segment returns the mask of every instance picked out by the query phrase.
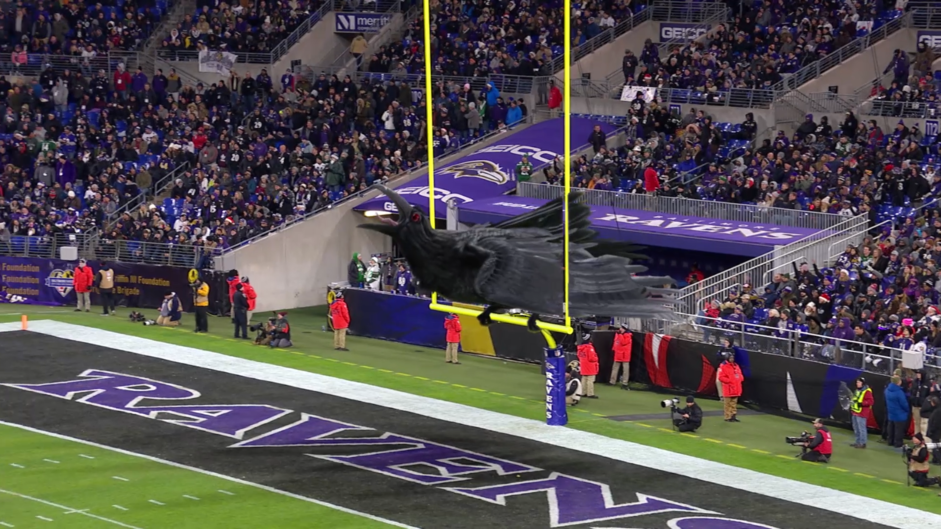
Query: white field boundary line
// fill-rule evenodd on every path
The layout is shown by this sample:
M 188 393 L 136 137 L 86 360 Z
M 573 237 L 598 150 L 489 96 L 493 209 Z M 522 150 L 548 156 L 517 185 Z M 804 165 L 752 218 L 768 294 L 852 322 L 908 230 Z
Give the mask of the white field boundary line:
M 420 529 L 415 527 L 351 509 L 266 486 L 198 468 L 126 450 L 63 435 L 5 421 L 0 421 L 0 425 L 11 427 L 89 446 L 155 462 L 199 473 L 242 485 L 248 486 L 311 503 L 359 516 L 404 529 Z M 127 511 L 128 509 L 113 504 L 116 509 Z M 124 526 L 130 529 L 141 529 L 130 526 Z M 226 494 L 234 496 L 234 492 Z
M 31 324 L 30 331 L 64 339 L 121 350 L 145 356 L 341 397 L 360 402 L 421 415 L 427 417 L 514 436 L 674 474 L 869 521 L 898 529 L 922 529 L 926 527 L 941 527 L 941 516 L 888 502 L 698 458 L 657 448 L 563 427 L 549 426 L 541 422 L 341 379 L 183 346 L 70 324 L 40 319 Z M 6 328 L 16 329 L 17 323 Z
M 129 529 L 140 529 L 140 528 L 114 520 L 89 513 L 87 509 L 83 510 L 74 509 L 63 505 L 38 498 L 3 489 L 0 489 L 0 493 L 5 494 L 40 503 L 63 510 L 64 514 L 78 514 L 103 521 Z

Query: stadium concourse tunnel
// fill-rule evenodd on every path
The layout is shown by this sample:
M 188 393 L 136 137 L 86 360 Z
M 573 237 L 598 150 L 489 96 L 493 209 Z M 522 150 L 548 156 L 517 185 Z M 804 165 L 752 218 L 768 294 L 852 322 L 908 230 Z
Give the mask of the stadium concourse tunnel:
M 742 400 L 746 405 L 761 411 L 795 417 L 823 417 L 836 426 L 851 427 L 850 413 L 841 406 L 839 395 L 841 384 L 851 385 L 858 376 L 865 376 L 868 384 L 877 392 L 889 384 L 889 376 L 841 365 L 825 363 L 777 354 L 737 349 L 736 356 L 746 378 Z M 693 395 L 704 398 L 717 398 L 716 376 L 719 363 L 718 346 L 659 334 L 634 331 L 630 381 L 647 386 L 652 390 L 678 396 Z M 354 335 L 440 349 L 445 349 L 444 314 L 429 309 L 430 299 L 348 287 L 343 293 L 351 315 L 350 331 Z M 461 351 L 511 360 L 542 364 L 545 344 L 541 334 L 529 332 L 525 327 L 498 323 L 484 327 L 473 317 L 459 316 L 462 326 Z M 597 380 L 608 380 L 613 362 L 614 330 L 606 330 L 602 327 L 592 333 L 592 341 L 601 362 Z M 876 399 L 869 425 L 870 429 L 879 430 L 885 417 L 884 399 Z M 555 335 L 556 339 L 565 346 L 564 336 Z

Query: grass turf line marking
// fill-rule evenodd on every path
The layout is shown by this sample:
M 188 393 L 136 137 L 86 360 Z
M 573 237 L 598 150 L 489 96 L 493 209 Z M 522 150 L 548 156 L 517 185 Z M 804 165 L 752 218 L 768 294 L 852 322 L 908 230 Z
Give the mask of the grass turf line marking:
M 195 501 L 199 501 L 201 499 L 199 498 L 194 496 L 188 495 L 183 495 L 184 498 L 190 499 Z
M 396 375 L 401 376 L 411 377 L 413 375 L 411 375 L 407 373 L 397 372 L 395 372 Z
M 22 494 L 7 490 L 0 489 L 0 493 L 18 497 L 24 499 L 30 500 L 60 509 L 64 511 L 72 511 L 78 514 L 103 521 L 129 529 L 141 529 L 138 527 L 134 526 L 89 513 L 84 510 L 78 510 L 59 504 L 51 502 L 38 498 Z M 37 433 L 43 433 L 38 431 L 37 431 Z M 4 423 L 6 425 L 10 424 Z
M 790 456 L 779 454 L 775 456 L 783 459 L 789 460 L 796 459 L 792 456 Z
M 352 362 L 344 361 L 343 364 L 353 366 L 358 366 L 358 364 Z
M 734 447 L 732 448 L 746 449 L 747 447 L 741 445 L 729 443 L 727 443 L 727 446 Z
M 219 489 L 218 492 L 228 495 L 234 495 L 236 494 L 225 490 Z
M 471 387 L 470 390 L 475 391 L 482 392 L 486 392 L 486 390 L 478 388 L 475 388 Z
M 149 502 L 160 506 L 162 506 L 166 505 L 166 504 L 156 500 L 151 499 L 147 501 Z
M 80 457 L 88 459 L 95 459 L 95 457 L 84 454 L 79 454 L 79 458 Z
M 42 520 L 49 522 L 55 521 L 53 519 L 46 517 L 37 515 L 36 518 Z
M 55 460 L 49 459 L 43 459 L 43 461 L 55 464 L 60 464 L 60 462 Z
M 19 464 L 13 463 L 11 463 L 10 466 L 14 466 L 13 467 L 22 469 L 27 468 L 24 466 Z
M 505 394 L 497 392 L 490 391 L 489 393 L 493 395 L 500 396 L 506 396 Z
M 4 522 L 0 521 L 0 526 L 8 527 L 10 528 L 14 528 L 15 526 L 11 524 Z
M 902 483 L 898 481 L 887 479 L 881 479 L 880 481 L 891 484 L 902 485 Z
M 112 505 L 112 507 L 122 511 L 128 511 L 129 509 L 119 505 Z
M 874 476 L 862 473 L 854 473 L 854 475 L 867 478 L 873 478 Z
M 657 428 L 659 431 L 673 433 L 674 430 L 665 428 Z
M 514 395 L 511 395 L 510 398 L 518 400 L 526 400 L 525 398 Z
M 464 388 L 466 389 L 468 387 L 460 384 L 451 384 L 453 387 Z
M 388 373 L 394 373 L 394 371 L 392 370 L 390 370 L 379 368 L 378 371 Z
M 130 481 L 129 479 L 118 476 L 112 476 L 112 480 L 113 479 L 126 482 Z
M 837 467 L 827 466 L 828 469 L 840 472 L 849 472 L 848 470 Z
M 724 444 L 724 442 L 720 440 L 709 438 L 703 438 L 704 441 L 710 442 L 718 444 Z
M 426 377 L 416 376 L 414 376 L 414 378 L 425 381 L 429 381 L 430 379 Z
M 646 428 L 652 428 L 652 426 L 647 424 L 641 423 L 633 423 L 636 424 L 638 426 L 640 426 Z
M 448 382 L 439 380 L 433 380 L 431 381 L 435 383 L 447 385 L 451 383 Z
M 756 449 L 751 449 L 751 451 L 762 454 L 767 455 L 771 454 L 770 453 L 770 452 L 764 450 Z
M 337 395 L 345 398 L 454 423 L 459 420 L 461 424 L 604 457 L 786 501 L 900 529 L 922 529 L 927 526 L 941 528 L 941 515 L 864 496 L 704 459 L 655 447 L 574 429 L 556 428 L 534 419 L 528 419 L 339 378 L 250 360 L 134 336 L 48 320 L 35 320 L 31 326 L 31 332 L 96 345 L 102 344 L 136 354 L 294 387 L 310 391 Z M 0 324 L 0 331 L 20 331 L 19 322 Z
M 64 512 L 64 514 L 68 515 L 69 514 L 77 514 L 75 513 L 81 514 L 86 512 L 90 510 L 88 509 L 83 509 L 79 510 L 73 510 Z

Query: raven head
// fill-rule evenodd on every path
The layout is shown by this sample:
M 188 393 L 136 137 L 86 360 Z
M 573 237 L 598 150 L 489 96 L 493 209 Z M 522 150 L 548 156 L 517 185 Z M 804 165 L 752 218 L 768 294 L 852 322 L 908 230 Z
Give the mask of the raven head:
M 426 215 L 419 209 L 410 205 L 407 201 L 398 194 L 381 184 L 372 186 L 384 194 L 396 205 L 399 216 L 398 223 L 381 217 L 383 224 L 362 224 L 357 227 L 361 228 L 376 231 L 400 240 L 406 232 L 431 230 L 427 220 Z

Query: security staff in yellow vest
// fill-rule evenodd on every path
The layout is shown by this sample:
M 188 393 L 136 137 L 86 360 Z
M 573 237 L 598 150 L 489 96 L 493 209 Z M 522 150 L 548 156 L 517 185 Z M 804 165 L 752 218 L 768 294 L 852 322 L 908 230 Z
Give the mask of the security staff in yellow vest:
M 114 272 L 107 262 L 102 262 L 98 273 L 95 280 L 95 286 L 99 289 L 99 293 L 103 307 L 103 316 L 114 315 L 114 297 L 113 293 L 114 285 Z
M 929 452 L 925 444 L 924 436 L 920 433 L 916 433 L 912 439 L 914 445 L 908 453 L 907 457 L 909 465 L 909 475 L 916 486 L 925 487 L 938 484 L 941 479 L 928 477 L 930 468 L 929 461 Z
M 210 288 L 208 284 L 200 279 L 190 285 L 192 286 L 194 294 L 194 305 L 196 324 L 194 332 L 198 333 L 203 332 L 208 332 L 208 313 L 209 297 Z

